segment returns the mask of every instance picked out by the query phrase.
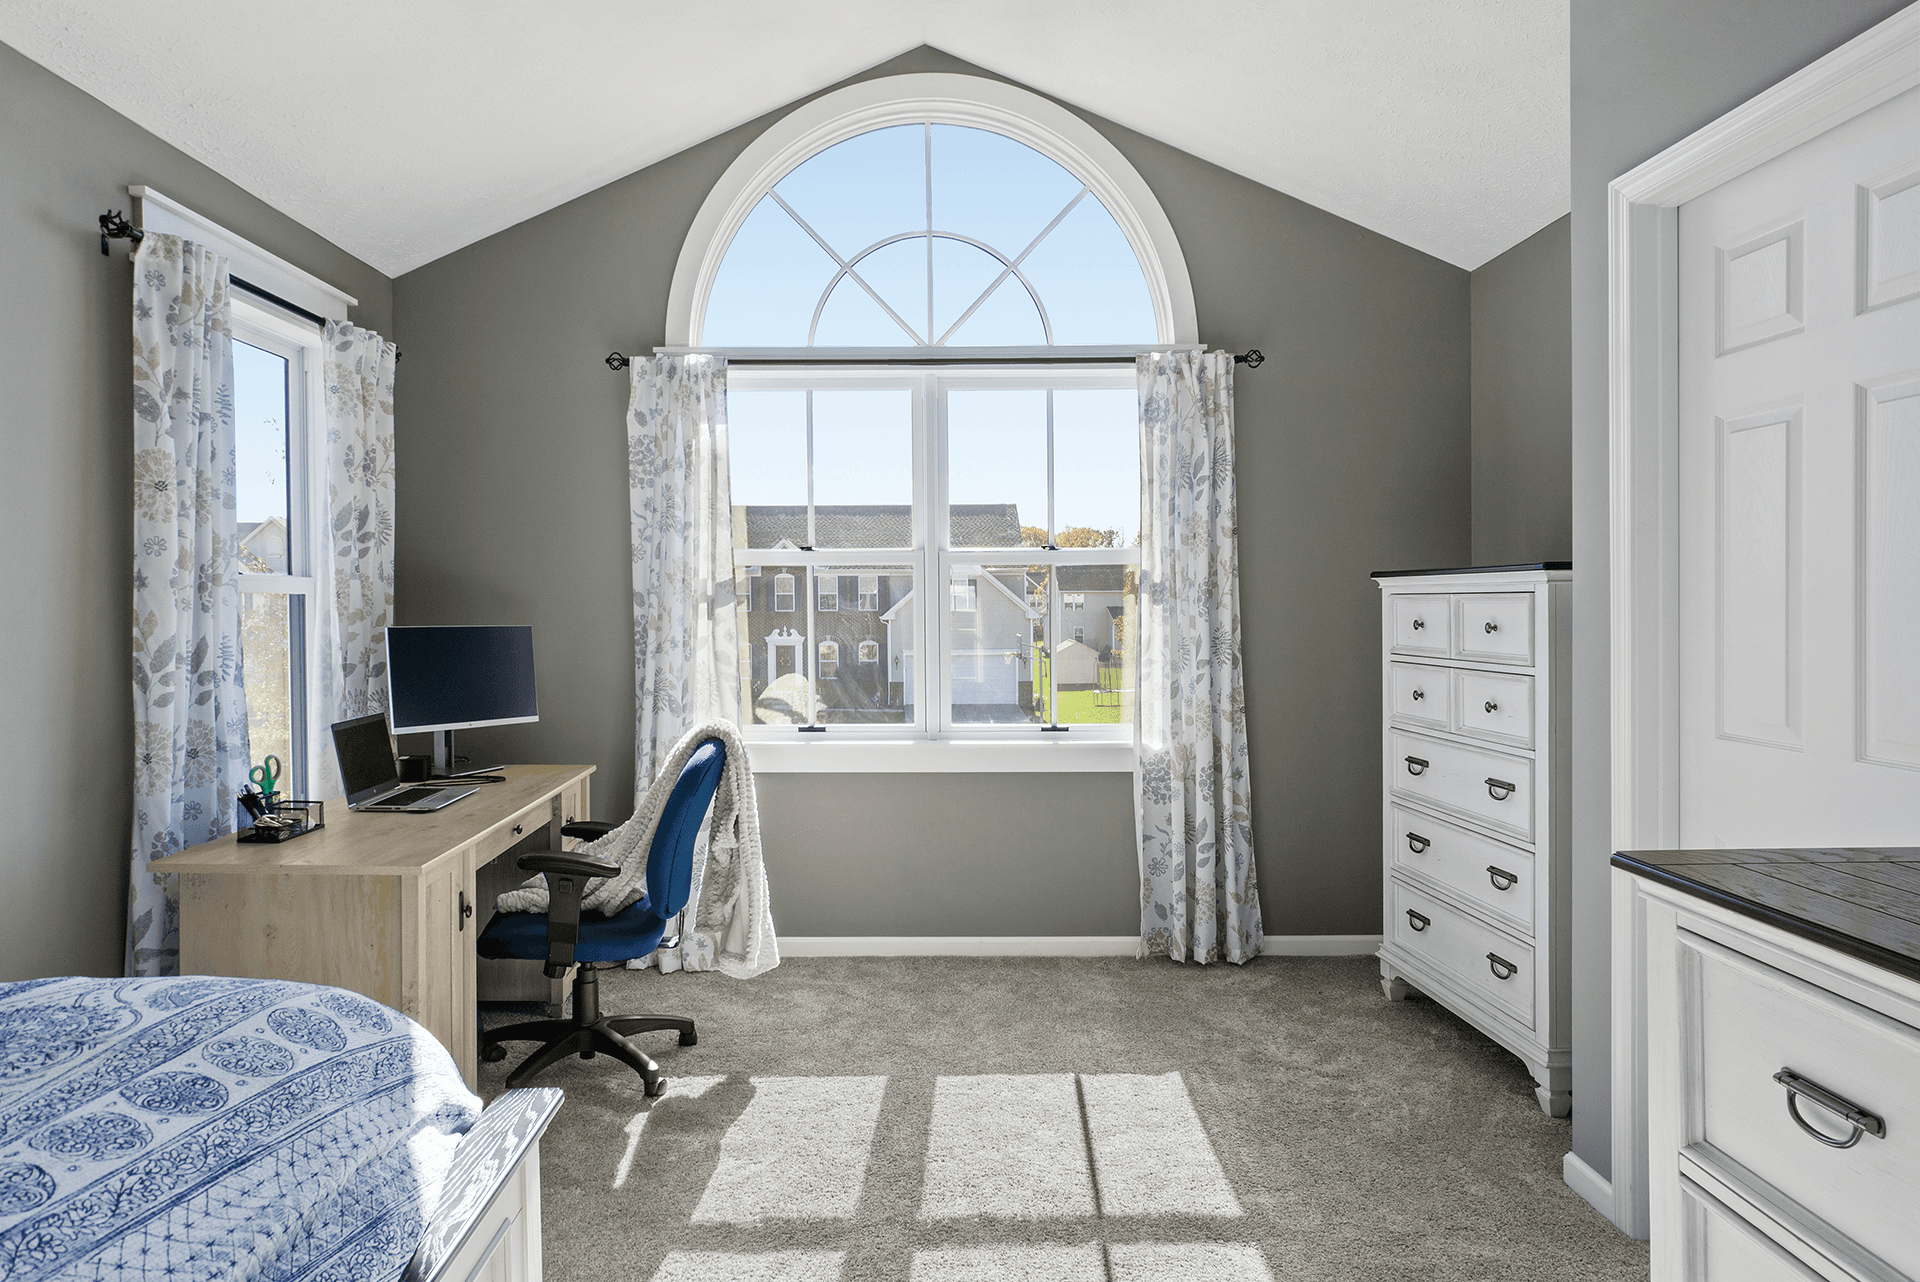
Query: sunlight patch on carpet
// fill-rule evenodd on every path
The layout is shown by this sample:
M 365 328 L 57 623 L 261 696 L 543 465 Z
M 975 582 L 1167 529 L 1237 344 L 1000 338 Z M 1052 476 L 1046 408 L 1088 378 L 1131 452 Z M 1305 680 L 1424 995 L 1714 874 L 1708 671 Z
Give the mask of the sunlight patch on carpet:
M 1259 1247 L 1249 1244 L 1206 1243 L 1169 1245 L 1157 1244 L 1111 1245 L 1109 1251 L 1113 1282 L 1191 1282 L 1195 1279 L 1204 1279 L 1208 1282 L 1275 1282 Z
M 676 1100 L 697 1100 L 710 1089 L 726 1080 L 726 1076 L 695 1076 L 669 1080 L 663 1095 L 648 1101 L 648 1106 L 633 1115 L 624 1129 L 627 1143 L 611 1186 L 615 1190 L 622 1188 L 627 1181 L 647 1120 L 654 1112 Z
M 652 1276 L 651 1282 L 840 1282 L 843 1251 L 778 1251 L 765 1253 L 672 1251 Z
M 1243 1214 L 1192 1103 L 1180 1072 L 1153 1076 L 1122 1074 L 1082 1075 L 1081 1082 L 1102 1212 L 1106 1216 L 1187 1215 L 1230 1217 Z
M 1026 1220 L 1094 1215 L 1095 1205 L 1074 1077 L 1070 1074 L 943 1076 L 936 1079 L 928 1139 L 920 1213 L 923 1219 L 986 1217 Z
M 920 1251 L 913 1258 L 910 1282 L 1107 1282 L 1099 1245 L 1088 1244 L 1080 1246 L 1011 1245 Z
M 887 1078 L 873 1077 L 769 1077 L 752 1079 L 754 1097 L 722 1139 L 718 1164 L 691 1218 L 694 1223 L 751 1224 L 767 1219 L 851 1219 L 864 1186 L 866 1169 Z

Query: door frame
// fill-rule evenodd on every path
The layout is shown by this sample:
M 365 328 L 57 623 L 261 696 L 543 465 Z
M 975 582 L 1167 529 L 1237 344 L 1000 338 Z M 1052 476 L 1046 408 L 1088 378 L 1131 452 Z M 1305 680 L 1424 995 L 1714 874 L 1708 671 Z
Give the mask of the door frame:
M 1610 849 L 1667 849 L 1679 842 L 1679 474 L 1678 207 L 1920 84 L 1920 3 L 1887 19 L 1609 184 L 1609 541 L 1611 809 Z M 1570 1181 L 1622 1228 L 1640 1240 L 1648 1236 L 1645 1044 L 1634 1012 L 1645 1009 L 1644 924 L 1629 888 L 1616 878 L 1611 907 L 1612 1187 L 1571 1153 L 1566 1156 Z

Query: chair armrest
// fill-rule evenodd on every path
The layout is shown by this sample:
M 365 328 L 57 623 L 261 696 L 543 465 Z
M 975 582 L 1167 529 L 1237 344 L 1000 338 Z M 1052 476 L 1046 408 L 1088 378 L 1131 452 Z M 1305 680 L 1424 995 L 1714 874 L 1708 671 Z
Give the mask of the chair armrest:
M 537 851 L 522 855 L 516 861 L 518 866 L 525 871 L 543 873 L 559 873 L 588 878 L 613 876 L 620 871 L 620 865 L 610 861 L 571 852 L 551 851 Z
M 533 852 L 520 857 L 516 862 L 523 870 L 539 872 L 545 876 L 549 894 L 546 929 L 548 953 L 542 972 L 549 978 L 561 978 L 574 963 L 575 948 L 578 942 L 581 905 L 588 880 L 612 875 L 620 871 L 617 864 L 566 852 Z
M 563 825 L 561 832 L 563 837 L 591 840 L 596 840 L 609 834 L 613 830 L 614 824 L 595 821 L 577 821 Z

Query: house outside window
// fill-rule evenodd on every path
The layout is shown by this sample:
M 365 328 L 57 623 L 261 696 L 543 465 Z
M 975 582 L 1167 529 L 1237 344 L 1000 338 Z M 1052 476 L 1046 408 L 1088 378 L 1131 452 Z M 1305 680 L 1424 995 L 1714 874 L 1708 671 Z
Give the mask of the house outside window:
M 829 573 L 820 575 L 816 579 L 816 608 L 825 612 L 837 611 L 839 598 L 839 575 Z
M 956 612 L 973 612 L 977 610 L 978 601 L 976 583 L 973 578 L 956 578 L 950 583 L 951 609 Z
M 879 575 L 859 575 L 858 580 L 858 601 L 857 608 L 862 611 L 872 612 L 879 610 Z
M 791 613 L 795 610 L 794 595 L 795 580 L 793 575 L 784 573 L 774 576 L 774 601 L 773 608 L 776 612 Z
M 873 664 L 878 662 L 879 648 L 877 641 L 869 639 L 861 642 L 858 648 L 858 661 L 864 664 Z
M 819 677 L 823 682 L 836 679 L 838 667 L 838 644 L 833 641 L 821 641 L 819 645 L 818 663 L 819 667 Z

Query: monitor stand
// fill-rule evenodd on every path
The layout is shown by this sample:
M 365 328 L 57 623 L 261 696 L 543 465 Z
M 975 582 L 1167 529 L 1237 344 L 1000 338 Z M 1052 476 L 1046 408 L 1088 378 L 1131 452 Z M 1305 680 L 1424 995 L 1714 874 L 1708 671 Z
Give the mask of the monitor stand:
M 468 766 L 463 768 L 456 765 L 454 742 L 455 731 L 443 730 L 434 733 L 433 769 L 430 778 L 456 778 L 468 775 L 480 775 L 502 770 L 502 766 Z

